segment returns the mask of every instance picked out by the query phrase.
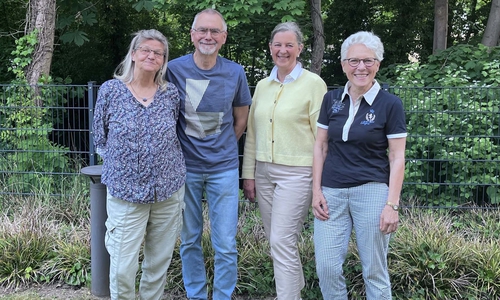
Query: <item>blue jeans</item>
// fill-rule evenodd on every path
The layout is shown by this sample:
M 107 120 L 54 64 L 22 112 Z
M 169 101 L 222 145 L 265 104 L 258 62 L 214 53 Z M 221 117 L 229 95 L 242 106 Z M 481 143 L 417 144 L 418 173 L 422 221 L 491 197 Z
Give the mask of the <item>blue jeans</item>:
M 203 230 L 202 199 L 204 191 L 207 200 L 210 225 L 212 246 L 215 252 L 214 265 L 213 299 L 222 300 L 230 300 L 237 281 L 237 258 L 236 239 L 238 216 L 239 189 L 238 182 L 238 168 L 220 173 L 212 174 L 200 174 L 187 172 L 186 177 L 184 222 L 181 234 L 181 242 L 180 251 L 182 262 L 182 271 L 185 288 L 189 299 L 207 299 L 207 290 L 205 264 L 201 243 Z

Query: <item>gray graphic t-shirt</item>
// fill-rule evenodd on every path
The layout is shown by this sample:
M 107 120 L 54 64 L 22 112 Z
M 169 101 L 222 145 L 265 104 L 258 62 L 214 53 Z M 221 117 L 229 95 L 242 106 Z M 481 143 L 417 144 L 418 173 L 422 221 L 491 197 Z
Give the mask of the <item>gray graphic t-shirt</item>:
M 192 54 L 169 61 L 166 77 L 168 81 L 174 83 L 179 90 L 181 101 L 180 115 L 178 125 L 178 134 L 185 156 L 187 171 L 197 173 L 211 173 L 222 172 L 239 167 L 237 142 L 233 126 L 233 107 L 246 106 L 251 104 L 251 97 L 243 67 L 236 63 L 221 57 L 217 58 L 216 66 L 209 70 L 202 70 L 195 65 Z

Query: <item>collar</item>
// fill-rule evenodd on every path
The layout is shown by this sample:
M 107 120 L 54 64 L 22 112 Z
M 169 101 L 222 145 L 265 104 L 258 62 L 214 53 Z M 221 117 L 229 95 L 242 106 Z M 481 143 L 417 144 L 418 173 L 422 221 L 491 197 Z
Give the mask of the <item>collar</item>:
M 379 83 L 375 80 L 374 79 L 373 84 L 373 85 L 366 93 L 362 95 L 366 102 L 371 106 L 373 103 L 378 93 L 381 88 Z M 344 87 L 344 90 L 341 97 L 342 101 L 344 100 L 346 95 L 348 95 L 348 88 L 350 87 L 351 83 L 348 81 Z
M 286 76 L 284 81 L 283 84 L 291 83 L 299 78 L 303 71 L 302 64 L 298 61 L 291 73 Z M 278 67 L 274 66 L 268 78 L 268 81 L 273 81 L 273 80 L 281 84 L 281 83 L 278 78 Z

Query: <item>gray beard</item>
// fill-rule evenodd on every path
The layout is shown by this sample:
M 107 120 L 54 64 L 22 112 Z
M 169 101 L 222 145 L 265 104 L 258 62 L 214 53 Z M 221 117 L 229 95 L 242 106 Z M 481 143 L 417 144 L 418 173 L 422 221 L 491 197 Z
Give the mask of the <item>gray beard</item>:
M 201 53 L 205 55 L 211 55 L 215 53 L 216 51 L 216 47 L 212 47 L 209 49 L 205 48 L 202 44 L 198 49 L 200 52 Z M 216 46 L 215 44 L 214 46 Z

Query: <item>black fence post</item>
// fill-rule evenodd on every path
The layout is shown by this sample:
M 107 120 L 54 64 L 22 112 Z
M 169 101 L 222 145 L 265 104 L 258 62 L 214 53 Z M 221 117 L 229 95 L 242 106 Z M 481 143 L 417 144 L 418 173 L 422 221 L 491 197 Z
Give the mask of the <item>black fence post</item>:
M 89 165 L 92 166 L 97 165 L 97 157 L 95 151 L 93 132 L 94 105 L 95 101 L 97 97 L 97 87 L 95 81 L 89 81 L 88 84 L 88 106 L 89 128 Z

